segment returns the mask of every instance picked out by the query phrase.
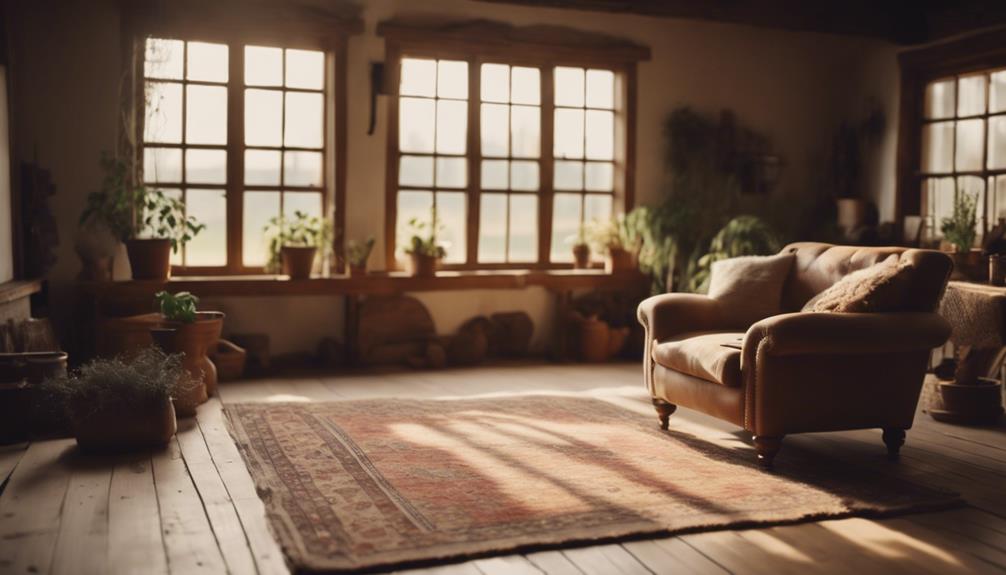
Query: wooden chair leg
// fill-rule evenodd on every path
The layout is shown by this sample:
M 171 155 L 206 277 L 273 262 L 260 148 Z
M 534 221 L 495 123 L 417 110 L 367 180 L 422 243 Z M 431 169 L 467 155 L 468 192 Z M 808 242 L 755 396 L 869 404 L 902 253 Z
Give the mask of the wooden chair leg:
M 901 447 L 904 446 L 906 434 L 905 430 L 892 428 L 884 428 L 882 437 L 888 451 L 888 458 L 893 461 L 898 459 Z
M 758 461 L 763 468 L 767 469 L 771 469 L 776 455 L 780 449 L 783 438 L 782 436 L 756 436 L 752 436 L 757 455 Z
M 669 426 L 669 417 L 676 411 L 677 406 L 659 398 L 652 398 L 652 402 L 657 412 L 660 423 L 661 430 L 668 430 Z

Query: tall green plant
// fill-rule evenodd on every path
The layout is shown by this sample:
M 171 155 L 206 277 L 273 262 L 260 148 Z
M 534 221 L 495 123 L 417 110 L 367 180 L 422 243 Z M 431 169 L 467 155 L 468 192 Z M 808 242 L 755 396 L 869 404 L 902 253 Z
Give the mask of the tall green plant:
M 269 242 L 269 261 L 266 266 L 267 270 L 278 271 L 280 267 L 280 253 L 282 247 L 317 247 L 323 259 L 328 256 L 334 232 L 333 222 L 328 218 L 315 217 L 297 209 L 291 217 L 284 215 L 271 218 L 263 230 Z
M 966 252 L 970 250 L 974 243 L 977 234 L 976 230 L 977 222 L 977 194 L 971 194 L 962 191 L 957 194 L 952 215 L 943 219 L 941 225 L 941 231 L 946 240 L 954 245 L 957 252 Z

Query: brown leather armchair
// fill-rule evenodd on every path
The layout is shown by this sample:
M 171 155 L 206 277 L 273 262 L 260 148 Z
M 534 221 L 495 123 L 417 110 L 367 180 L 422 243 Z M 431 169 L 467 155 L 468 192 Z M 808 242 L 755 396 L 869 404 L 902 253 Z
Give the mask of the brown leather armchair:
M 638 308 L 638 317 L 646 331 L 644 376 L 663 429 L 668 429 L 669 417 L 679 404 L 733 423 L 751 432 L 759 461 L 769 468 L 786 434 L 881 427 L 890 457 L 895 458 L 912 423 L 931 350 L 947 341 L 951 326 L 935 312 L 953 266 L 949 256 L 935 251 L 892 247 L 866 248 L 815 243 L 795 243 L 782 250 L 795 255 L 795 262 L 783 288 L 782 314 L 762 319 L 751 325 L 740 324 L 717 300 L 698 294 L 663 294 L 646 299 Z M 893 253 L 917 267 L 904 313 L 814 313 L 798 311 L 809 299 L 849 273 L 882 261 Z

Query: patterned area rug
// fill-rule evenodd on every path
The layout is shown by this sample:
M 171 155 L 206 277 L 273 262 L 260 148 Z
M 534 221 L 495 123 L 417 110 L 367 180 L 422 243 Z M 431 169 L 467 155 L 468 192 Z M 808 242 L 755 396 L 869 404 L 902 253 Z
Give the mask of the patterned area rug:
M 792 522 L 814 518 L 932 509 L 954 503 L 955 497 L 785 446 L 774 474 L 758 469 L 751 449 L 723 447 L 681 431 L 661 432 L 654 417 L 646 417 L 600 399 L 544 396 L 441 401 L 374 400 L 321 403 L 237 404 L 226 407 L 233 433 L 266 504 L 273 527 L 293 567 L 300 571 L 338 571 L 421 564 L 493 553 L 678 532 Z

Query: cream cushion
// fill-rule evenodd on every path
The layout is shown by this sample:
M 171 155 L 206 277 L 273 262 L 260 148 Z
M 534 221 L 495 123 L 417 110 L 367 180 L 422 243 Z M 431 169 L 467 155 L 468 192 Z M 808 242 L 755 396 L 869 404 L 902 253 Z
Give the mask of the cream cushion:
M 696 332 L 683 334 L 674 340 L 658 344 L 653 350 L 653 360 L 664 367 L 711 382 L 731 387 L 740 387 L 742 383 L 741 370 L 741 350 L 727 345 L 738 345 L 745 335 L 739 332 Z
M 742 322 L 749 324 L 780 313 L 783 287 L 795 260 L 794 254 L 785 253 L 769 256 L 745 256 L 718 261 L 712 264 L 710 285 L 708 296 L 720 302 L 727 313 Z

